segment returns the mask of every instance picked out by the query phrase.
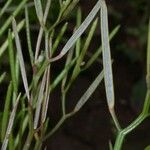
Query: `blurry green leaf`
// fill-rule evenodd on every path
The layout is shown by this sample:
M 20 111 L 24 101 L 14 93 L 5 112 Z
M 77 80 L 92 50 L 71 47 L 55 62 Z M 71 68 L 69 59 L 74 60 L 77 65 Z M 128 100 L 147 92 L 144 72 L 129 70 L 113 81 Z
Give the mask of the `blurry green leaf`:
M 48 109 L 49 100 L 50 96 L 49 88 L 50 80 L 50 65 L 47 69 L 46 85 L 45 88 L 46 86 L 44 100 L 42 109 L 42 113 L 41 120 L 43 124 L 45 122 Z
M 22 134 L 25 132 L 25 128 L 26 129 L 28 124 L 29 118 L 27 115 L 23 120 L 22 126 L 20 127 Z M 19 133 L 15 139 L 15 143 L 14 147 L 16 148 L 17 146 L 20 142 L 20 138 Z
M 28 12 L 28 8 L 26 5 L 25 10 L 25 14 L 26 28 L 26 32 L 27 40 L 28 48 L 30 59 L 31 64 L 33 67 L 33 60 L 34 60 L 32 48 L 31 41 L 30 28 L 29 16 Z
M 73 55 L 74 50 L 74 46 L 68 53 L 67 58 L 65 63 L 65 67 L 71 63 Z M 63 78 L 62 85 L 62 92 L 66 91 L 65 90 L 65 85 L 67 81 L 68 73 L 70 72 L 67 72 L 65 77 Z
M 150 150 L 150 145 L 148 146 L 143 150 Z
M 71 76 L 71 81 L 74 81 L 76 77 L 77 77 L 80 72 L 80 67 L 84 57 L 91 41 L 95 31 L 98 21 L 98 19 L 96 19 L 93 23 L 91 28 L 89 32 L 84 45 L 82 50 L 81 51 L 81 52 L 77 60 L 77 62 L 75 67 L 73 71 L 72 78 Z
M 103 61 L 104 73 L 104 77 L 106 93 L 107 101 L 108 105 L 110 109 L 114 107 L 114 88 L 113 83 L 112 66 L 111 57 L 109 41 L 109 37 L 108 32 L 109 34 L 108 27 L 108 18 L 107 9 L 105 1 L 101 1 L 104 3 L 102 3 L 101 12 L 101 30 L 102 46 Z
M 39 94 L 38 95 L 38 99 L 36 103 L 36 108 L 34 120 L 34 129 L 36 129 L 37 128 L 40 116 L 40 113 L 43 99 L 45 86 L 46 82 L 46 75 L 47 71 L 45 69 L 45 71 L 42 81 L 40 88 Z
M 1 75 L 0 76 L 0 85 L 2 83 L 5 78 L 6 74 L 6 72 L 5 72 Z
M 72 0 L 69 6 L 67 7 L 62 16 L 62 18 L 65 18 L 69 13 L 70 15 L 70 13 L 79 1 L 80 0 Z
M 74 112 L 76 112 L 80 110 L 90 97 L 96 89 L 102 80 L 104 75 L 103 70 L 96 78 L 93 82 L 89 87 L 87 90 L 79 100 L 76 105 L 74 109 Z
M 105 0 L 102 1 L 101 12 L 101 30 L 102 46 L 103 61 L 104 75 L 105 86 L 107 101 L 110 113 L 118 131 L 122 130 L 119 124 L 118 120 L 115 113 L 114 106 L 115 103 L 114 92 L 113 78 L 112 69 L 111 55 L 110 50 L 109 39 L 108 22 L 107 6 L 106 5 Z
M 12 21 L 12 16 L 10 16 L 3 24 L 3 25 L 0 29 L 0 37 L 1 37 L 11 23 Z M 25 4 L 28 0 L 22 0 L 16 9 L 13 13 L 12 15 L 14 16 L 14 17 L 18 15 L 18 14 L 24 6 Z
M 67 65 L 61 72 L 54 80 L 50 86 L 50 90 L 53 90 L 60 82 L 66 75 L 72 66 L 75 64 L 76 58 L 74 59 L 70 62 L 71 63 Z
M 68 26 L 68 23 L 65 23 L 61 29 L 58 35 L 57 36 L 57 37 L 53 45 L 52 52 L 53 54 L 55 52 L 58 46 L 61 41 L 66 30 Z
M 11 4 L 12 0 L 7 0 L 7 1 L 3 7 L 0 11 L 0 19 L 4 13 L 9 6 Z
M 43 12 L 41 0 L 34 0 L 35 7 L 37 16 L 39 20 L 39 21 L 42 25 L 43 19 Z
M 8 87 L 8 88 L 5 101 L 4 112 L 3 110 L 4 114 L 3 112 L 2 122 L 0 123 L 2 123 L 1 134 L 2 142 L 4 139 L 5 135 L 8 121 L 10 110 L 10 105 L 12 98 L 11 100 L 12 94 L 12 82 L 11 82 Z
M 36 45 L 35 58 L 35 63 L 37 61 L 40 49 L 40 47 L 41 43 L 44 30 L 45 29 L 46 31 L 45 27 L 46 28 L 45 26 L 46 22 L 50 7 L 51 3 L 51 0 L 48 0 L 46 6 L 44 13 L 44 16 L 42 16 L 42 20 L 40 21 L 41 25 L 38 36 Z M 37 1 L 40 3 L 41 3 L 41 1 L 39 0 L 34 0 Z M 39 4 L 39 6 L 40 5 L 42 4 Z
M 113 146 L 110 140 L 109 141 L 109 150 L 113 150 Z
M 12 111 L 10 115 L 10 116 L 7 128 L 6 134 L 4 140 L 2 144 L 2 146 L 1 150 L 6 150 L 7 148 L 8 143 L 10 134 L 11 134 L 12 129 L 15 117 L 17 109 L 21 94 L 19 94 L 16 101 Z
M 28 85 L 26 73 L 24 61 L 22 51 L 21 45 L 19 37 L 17 30 L 17 27 L 15 19 L 13 18 L 12 24 L 13 28 L 13 31 L 15 36 L 15 40 L 17 49 L 19 61 L 20 65 L 21 73 L 24 85 L 24 86 L 28 100 L 30 100 L 29 88 Z
M 94 18 L 99 10 L 101 6 L 101 0 L 99 0 L 93 8 L 89 14 L 80 26 L 74 33 L 71 37 L 67 42 L 65 46 L 63 48 L 59 55 L 51 59 L 51 61 L 54 61 L 59 59 L 65 55 L 67 53 L 77 40 L 83 33 L 87 28 Z
M 45 25 L 49 12 L 49 11 L 51 4 L 51 0 L 47 0 L 46 5 L 45 11 L 44 12 L 43 21 L 44 25 Z
M 81 24 L 82 19 L 82 15 L 80 7 L 79 7 L 77 11 L 76 22 L 76 28 L 78 28 Z M 80 52 L 81 46 L 81 38 L 79 37 L 76 43 L 76 57 L 78 57 Z
M 8 39 L 6 39 L 4 43 L 1 45 L 0 50 L 0 57 L 1 57 L 7 48 L 8 46 Z M 19 33 L 24 26 L 25 22 L 24 18 L 17 26 L 17 33 L 18 31 Z M 12 39 L 14 39 L 14 34 L 12 31 L 11 35 L 12 33 Z
M 10 65 L 11 75 L 13 85 L 13 89 L 16 95 L 17 95 L 18 88 L 17 87 L 17 83 L 15 69 L 15 62 L 14 53 L 13 44 L 12 39 L 13 41 L 12 36 L 10 29 L 8 35 L 9 49 L 9 61 Z
M 102 47 L 100 46 L 96 51 L 93 55 L 92 53 L 92 56 L 86 64 L 82 69 L 82 71 L 86 70 L 87 69 L 91 66 L 101 53 L 102 51 Z M 115 27 L 112 31 L 109 36 L 109 40 L 111 41 L 114 36 L 115 36 L 118 31 L 120 27 L 119 25 Z

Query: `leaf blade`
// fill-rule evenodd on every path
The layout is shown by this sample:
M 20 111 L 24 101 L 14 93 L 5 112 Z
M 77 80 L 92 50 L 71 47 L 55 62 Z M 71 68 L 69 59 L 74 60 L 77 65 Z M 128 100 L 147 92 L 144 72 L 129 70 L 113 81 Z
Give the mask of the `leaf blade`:
M 67 53 L 77 40 L 83 33 L 87 28 L 94 18 L 99 10 L 101 6 L 101 0 L 99 0 L 95 5 L 89 14 L 86 18 L 82 23 L 80 26 L 74 33 L 67 42 L 63 48 L 59 55 L 51 59 L 50 61 L 55 61 L 59 59 L 65 55 Z
M 101 14 L 101 30 L 102 46 L 103 63 L 104 71 L 104 79 L 106 92 L 107 102 L 110 109 L 114 107 L 114 90 L 113 81 L 112 68 L 111 57 L 109 41 L 108 30 L 108 20 L 107 9 L 105 1 L 104 0 L 102 1 Z
M 76 112 L 80 110 L 81 108 L 87 101 L 96 89 L 102 80 L 104 75 L 103 70 L 95 79 L 92 84 L 91 84 L 87 90 L 80 99 L 76 105 L 73 112 Z
M 13 18 L 12 24 L 15 37 L 15 41 L 17 49 L 19 62 L 20 64 L 21 73 L 22 77 L 25 90 L 28 100 L 29 102 L 30 98 L 29 89 L 27 78 L 25 67 L 23 56 L 22 51 L 21 45 L 19 37 L 17 30 L 17 27 L 15 19 Z

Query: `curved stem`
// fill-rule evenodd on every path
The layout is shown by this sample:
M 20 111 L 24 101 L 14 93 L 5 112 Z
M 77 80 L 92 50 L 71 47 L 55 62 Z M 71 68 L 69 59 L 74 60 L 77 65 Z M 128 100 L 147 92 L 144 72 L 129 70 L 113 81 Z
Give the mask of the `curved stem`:
M 150 90 L 148 90 L 146 96 L 144 104 L 142 113 L 146 115 L 147 114 L 149 113 L 150 103 Z
M 120 131 L 118 135 L 115 143 L 114 150 L 120 150 L 122 146 L 125 136 L 138 126 L 142 123 L 147 116 L 148 115 L 143 114 L 142 112 L 137 119 L 134 119 L 136 120 L 132 122 L 129 126 L 124 129 Z
M 114 107 L 111 109 L 109 109 L 110 114 L 111 114 L 113 120 L 118 131 L 121 131 L 121 127 L 118 120 L 115 112 Z
M 150 87 L 149 83 L 150 84 L 149 80 L 150 74 L 150 43 L 149 45 L 150 41 L 150 21 L 149 23 L 149 27 L 148 38 L 148 42 L 147 57 L 147 74 L 146 78 L 147 82 L 147 89 L 148 87 L 144 103 L 143 109 L 141 114 L 128 126 L 119 132 L 114 146 L 114 150 L 120 150 L 122 146 L 125 136 L 133 130 L 143 122 L 150 114 Z
M 122 146 L 125 136 L 128 134 L 138 126 L 149 116 L 150 100 L 150 92 L 148 89 L 146 96 L 144 104 L 142 113 L 128 126 L 119 132 L 114 146 L 114 150 L 120 150 Z
M 66 119 L 66 118 L 67 117 L 63 116 L 62 117 L 53 129 L 43 138 L 43 142 L 44 141 L 49 137 L 55 133 L 58 129 L 64 122 Z

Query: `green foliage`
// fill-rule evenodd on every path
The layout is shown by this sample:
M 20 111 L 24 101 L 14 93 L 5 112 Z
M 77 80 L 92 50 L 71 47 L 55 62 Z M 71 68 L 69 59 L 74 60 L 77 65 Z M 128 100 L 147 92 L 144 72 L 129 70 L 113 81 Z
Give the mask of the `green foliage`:
M 114 147 L 114 150 L 118 150 L 121 149 L 125 136 L 137 127 L 143 120 L 149 116 L 150 98 L 150 41 L 150 26 L 149 29 L 147 59 L 147 92 L 142 112 L 136 120 L 124 129 L 121 129 L 114 110 L 115 102 L 113 83 L 112 64 L 109 41 L 112 39 L 117 32 L 120 26 L 116 26 L 109 36 L 107 6 L 104 0 L 98 0 L 97 2 L 86 18 L 82 22 L 82 12 L 80 8 L 74 9 L 80 0 L 67 0 L 63 1 L 45 0 L 43 4 L 41 0 L 35 0 L 31 3 L 27 0 L 20 1 L 16 1 L 15 9 L 11 9 L 12 13 L 1 25 L 0 30 L 0 38 L 3 38 L 3 42 L 0 47 L 0 56 L 2 61 L 7 50 L 9 55 L 8 57 L 10 69 L 8 72 L 10 75 L 9 83 L 5 99 L 4 110 L 2 113 L 2 120 L 0 126 L 0 133 L 2 146 L 2 150 L 9 149 L 20 149 L 27 150 L 32 148 L 35 149 L 42 149 L 43 141 L 44 141 L 55 133 L 66 120 L 78 112 L 86 103 L 104 78 L 108 107 L 118 133 Z M 81 73 L 89 68 L 102 53 L 104 70 L 99 71 L 99 74 L 85 91 L 72 110 L 69 113 L 66 109 L 67 95 L 71 86 Z M 50 123 L 50 119 L 47 115 L 50 97 L 53 90 L 60 85 L 61 87 L 61 105 L 62 113 L 60 119 L 53 128 L 49 129 L 47 128 Z M 81 65 L 85 58 L 96 29 L 98 25 L 99 18 L 95 18 L 98 12 L 100 16 L 100 25 L 102 44 L 84 65 Z M 73 33 L 57 56 L 54 56 L 58 50 L 61 43 L 64 39 L 65 33 L 68 28 L 68 23 L 64 21 L 71 15 L 73 8 L 76 13 L 76 27 Z M 61 70 L 55 78 L 51 78 L 52 74 L 51 67 L 56 60 L 60 60 L 65 55 L 67 55 L 64 65 Z M 26 48 L 23 47 L 19 33 L 23 27 L 25 28 L 26 36 L 26 41 L 22 42 L 27 44 L 27 51 L 29 57 L 26 63 L 23 54 Z M 39 26 L 37 39 L 32 43 L 32 30 L 30 27 L 36 22 Z M 12 2 L 13 1 L 9 0 L 0 11 L 0 17 L 4 17 L 5 14 Z M 36 18 L 30 14 L 29 5 L 32 4 L 35 9 Z M 7 68 L 0 76 L 0 85 L 5 79 Z M 24 19 L 18 24 L 15 18 L 19 18 L 24 11 Z M 61 24 L 62 26 L 59 34 L 56 33 L 57 27 Z M 88 29 L 86 39 L 80 36 Z M 110 149 L 113 149 L 113 144 L 109 142 Z M 7 37 L 3 36 L 5 32 L 9 32 Z M 33 72 L 28 80 L 29 72 Z M 9 28 L 12 23 L 12 30 Z M 24 89 L 19 88 L 23 85 Z M 42 47 L 42 42 L 45 45 Z M 36 50 L 34 51 L 33 44 Z
M 150 146 L 148 146 L 143 150 L 150 150 Z

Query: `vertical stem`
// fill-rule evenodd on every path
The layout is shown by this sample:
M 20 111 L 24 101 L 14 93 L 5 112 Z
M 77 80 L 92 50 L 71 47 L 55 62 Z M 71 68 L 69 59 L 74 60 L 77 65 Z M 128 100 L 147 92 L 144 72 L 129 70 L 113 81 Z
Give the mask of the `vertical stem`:
M 66 112 L 65 106 L 66 108 L 65 104 L 66 98 L 66 93 L 65 90 L 62 94 L 62 111 L 63 117 L 66 113 Z

